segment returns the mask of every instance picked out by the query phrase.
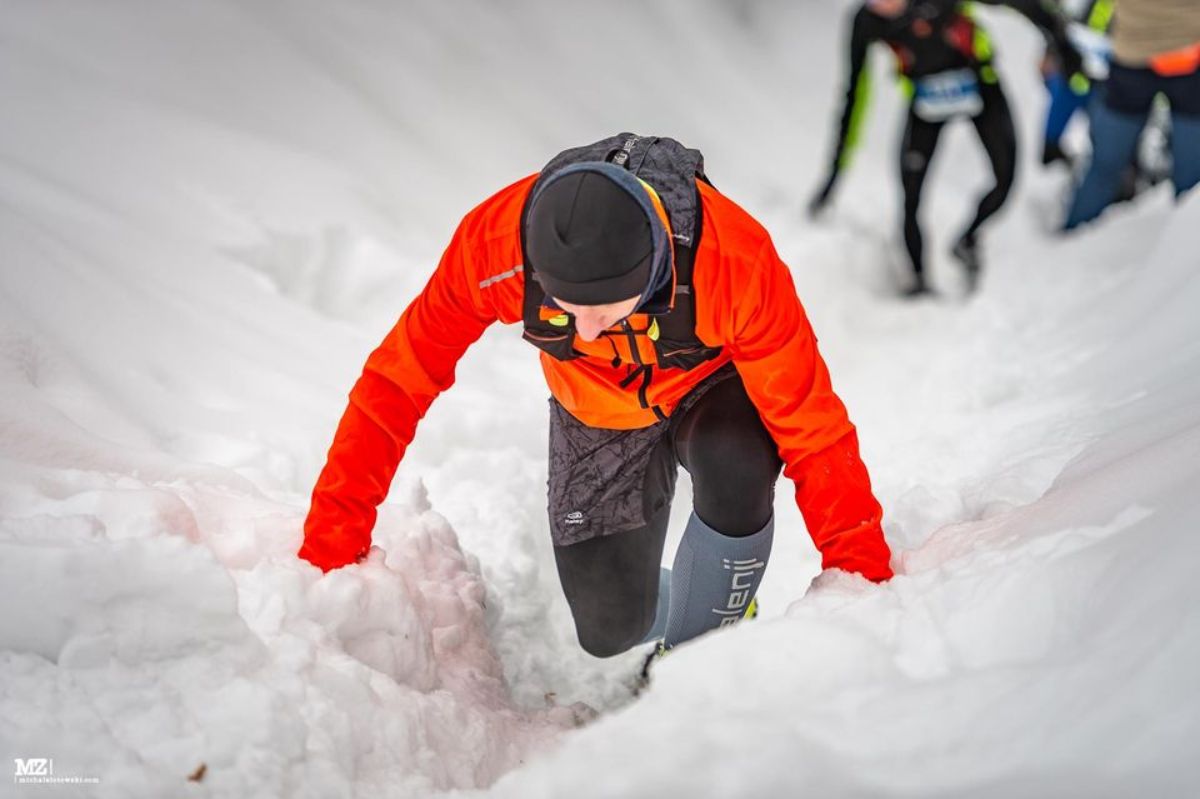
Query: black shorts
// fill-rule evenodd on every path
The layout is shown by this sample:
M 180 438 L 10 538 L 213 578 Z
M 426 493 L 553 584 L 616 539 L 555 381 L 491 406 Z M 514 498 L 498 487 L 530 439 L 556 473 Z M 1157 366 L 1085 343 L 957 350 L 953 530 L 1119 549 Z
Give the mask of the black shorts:
M 644 527 L 648 520 L 673 500 L 677 468 L 671 433 L 675 424 L 710 389 L 726 379 L 738 378 L 733 364 L 727 364 L 703 380 L 684 397 L 669 419 L 636 430 L 615 430 L 587 426 L 575 418 L 554 399 L 550 399 L 548 508 L 553 545 L 562 547 L 599 537 Z
M 1157 94 L 1162 93 L 1168 98 L 1173 113 L 1191 117 L 1200 115 L 1200 70 L 1188 74 L 1176 76 L 1163 76 L 1146 67 L 1130 67 L 1115 62 L 1111 67 L 1110 76 L 1105 85 L 1104 99 L 1107 107 L 1120 113 L 1140 116 L 1149 112 Z

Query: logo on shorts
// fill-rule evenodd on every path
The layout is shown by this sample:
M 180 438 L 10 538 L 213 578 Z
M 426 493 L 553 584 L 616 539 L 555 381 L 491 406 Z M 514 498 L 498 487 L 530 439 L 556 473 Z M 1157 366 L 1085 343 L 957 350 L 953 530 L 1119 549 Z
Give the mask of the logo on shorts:
M 584 523 L 584 514 L 579 511 L 575 511 L 566 515 L 564 522 L 570 525 L 579 525 Z

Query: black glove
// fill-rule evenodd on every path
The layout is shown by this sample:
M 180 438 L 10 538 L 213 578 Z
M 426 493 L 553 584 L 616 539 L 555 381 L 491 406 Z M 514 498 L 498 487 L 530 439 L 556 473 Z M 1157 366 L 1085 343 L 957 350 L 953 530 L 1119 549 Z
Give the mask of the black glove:
M 807 209 L 810 218 L 816 218 L 824 209 L 828 204 L 835 184 L 837 180 L 837 172 L 833 172 L 826 181 L 818 192 L 813 195 L 808 204 Z
M 1055 44 L 1058 61 L 1062 68 L 1062 73 L 1068 78 L 1083 72 L 1083 58 L 1077 49 L 1066 36 L 1062 36 Z

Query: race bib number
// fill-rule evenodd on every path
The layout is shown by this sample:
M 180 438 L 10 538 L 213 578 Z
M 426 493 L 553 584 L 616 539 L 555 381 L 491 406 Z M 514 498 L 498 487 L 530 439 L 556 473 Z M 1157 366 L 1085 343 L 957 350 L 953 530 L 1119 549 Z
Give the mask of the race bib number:
M 942 121 L 961 116 L 973 117 L 983 110 L 983 101 L 979 91 L 978 79 L 971 69 L 962 69 L 933 74 L 915 80 L 914 111 L 920 117 L 928 121 Z

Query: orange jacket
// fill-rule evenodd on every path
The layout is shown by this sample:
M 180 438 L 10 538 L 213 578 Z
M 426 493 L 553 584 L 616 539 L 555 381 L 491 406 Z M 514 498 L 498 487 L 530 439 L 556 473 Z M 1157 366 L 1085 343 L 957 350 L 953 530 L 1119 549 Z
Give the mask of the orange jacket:
M 784 474 L 795 482 L 797 502 L 826 568 L 839 567 L 878 581 L 891 577 L 890 553 L 880 527 L 881 513 L 859 454 L 856 432 L 835 392 L 786 265 L 780 260 L 766 231 L 750 215 L 712 188 L 700 182 L 704 231 L 696 254 L 693 278 L 697 335 L 706 345 L 723 347 L 722 355 L 691 370 L 654 370 L 648 401 L 668 414 L 697 383 L 732 359 L 785 464 Z M 521 323 L 524 287 L 519 227 L 521 209 L 536 174 L 501 190 L 465 216 L 428 284 L 369 358 L 354 388 L 313 494 L 300 556 L 326 570 L 359 560 L 369 547 L 378 504 L 385 498 L 393 476 L 420 419 L 438 394 L 453 385 L 456 362 L 491 322 Z M 631 362 L 624 337 L 605 337 L 589 343 L 576 339 L 576 347 L 589 356 L 562 362 L 542 352 L 541 364 L 552 394 L 576 419 L 593 426 L 624 429 L 642 428 L 656 421 L 653 413 L 639 404 L 636 386 L 620 387 Z M 638 351 L 644 362 L 655 363 L 654 348 L 642 337 Z M 644 329 L 646 319 L 634 316 L 631 325 Z M 614 367 L 615 354 L 625 363 Z

